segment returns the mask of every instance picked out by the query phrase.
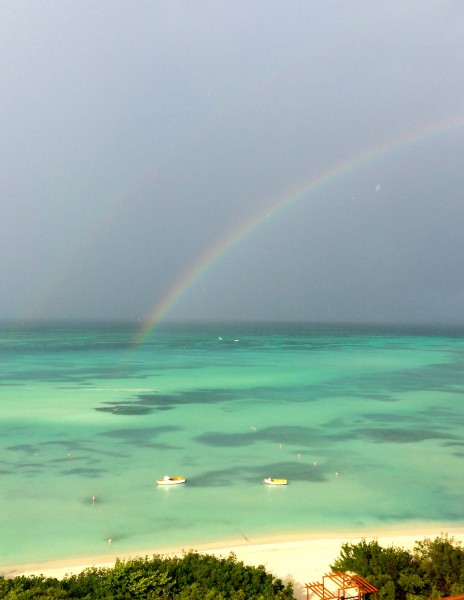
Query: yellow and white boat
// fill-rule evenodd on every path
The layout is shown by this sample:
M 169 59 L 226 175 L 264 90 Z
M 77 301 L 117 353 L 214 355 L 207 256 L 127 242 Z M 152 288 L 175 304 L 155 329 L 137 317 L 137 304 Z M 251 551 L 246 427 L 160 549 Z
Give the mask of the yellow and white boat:
M 264 483 L 270 485 L 287 485 L 289 480 L 285 479 L 273 478 L 269 477 L 264 479 Z
M 183 476 L 170 477 L 166 475 L 161 479 L 156 480 L 157 485 L 175 485 L 182 484 L 186 482 L 186 480 Z

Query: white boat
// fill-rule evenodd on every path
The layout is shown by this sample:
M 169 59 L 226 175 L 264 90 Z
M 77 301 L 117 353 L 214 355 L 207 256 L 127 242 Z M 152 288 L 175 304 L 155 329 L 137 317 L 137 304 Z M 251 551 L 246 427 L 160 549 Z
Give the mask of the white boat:
M 157 485 L 175 485 L 182 484 L 186 482 L 186 480 L 183 476 L 170 477 L 166 475 L 161 479 L 156 480 Z
M 264 483 L 270 485 L 287 485 L 288 483 L 287 479 L 281 479 L 271 478 L 269 477 L 264 479 Z

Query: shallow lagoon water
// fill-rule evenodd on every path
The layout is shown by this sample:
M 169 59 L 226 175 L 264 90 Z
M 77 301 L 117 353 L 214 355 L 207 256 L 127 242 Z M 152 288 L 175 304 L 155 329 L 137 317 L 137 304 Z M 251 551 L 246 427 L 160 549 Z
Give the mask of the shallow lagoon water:
M 367 530 L 414 527 L 417 523 L 461 525 L 464 463 L 464 331 L 440 330 L 319 327 L 304 325 L 216 325 L 163 327 L 135 343 L 137 331 L 129 326 L 3 327 L 0 332 L 0 404 L 2 412 L 0 435 L 0 566 L 108 553 L 108 538 L 113 540 L 111 551 L 122 555 L 143 549 L 190 548 L 221 541 L 302 535 L 323 531 Z M 167 474 L 186 476 L 187 485 L 158 489 L 154 480 Z M 289 478 L 289 486 L 276 488 L 262 485 L 266 476 Z

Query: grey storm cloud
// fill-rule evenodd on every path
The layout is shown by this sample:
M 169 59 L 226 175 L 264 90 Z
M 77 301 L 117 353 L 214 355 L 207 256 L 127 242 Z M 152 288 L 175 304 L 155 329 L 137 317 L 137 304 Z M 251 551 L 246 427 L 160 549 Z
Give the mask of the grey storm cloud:
M 464 5 L 450 1 L 411 2 L 323 1 L 310 2 L 189 0 L 76 2 L 4 0 L 0 5 L 1 156 L 0 201 L 0 319 L 144 319 L 163 305 L 167 319 L 244 319 L 379 322 L 463 322 L 464 158 Z

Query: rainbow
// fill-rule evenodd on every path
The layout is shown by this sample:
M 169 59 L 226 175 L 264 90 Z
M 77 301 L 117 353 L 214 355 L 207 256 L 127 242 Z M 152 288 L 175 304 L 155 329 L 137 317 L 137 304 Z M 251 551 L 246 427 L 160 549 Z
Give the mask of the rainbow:
M 290 192 L 233 229 L 211 246 L 191 264 L 187 270 L 177 279 L 164 296 L 151 310 L 148 317 L 136 335 L 134 341 L 135 345 L 140 344 L 149 332 L 153 330 L 173 309 L 179 301 L 196 283 L 203 276 L 229 252 L 245 238 L 251 234 L 270 217 L 274 217 L 297 202 L 313 194 L 325 186 L 352 172 L 392 153 L 464 126 L 464 115 L 445 118 L 417 129 L 408 132 L 381 145 L 358 154 L 334 165 L 323 172 L 314 176 L 300 184 Z

